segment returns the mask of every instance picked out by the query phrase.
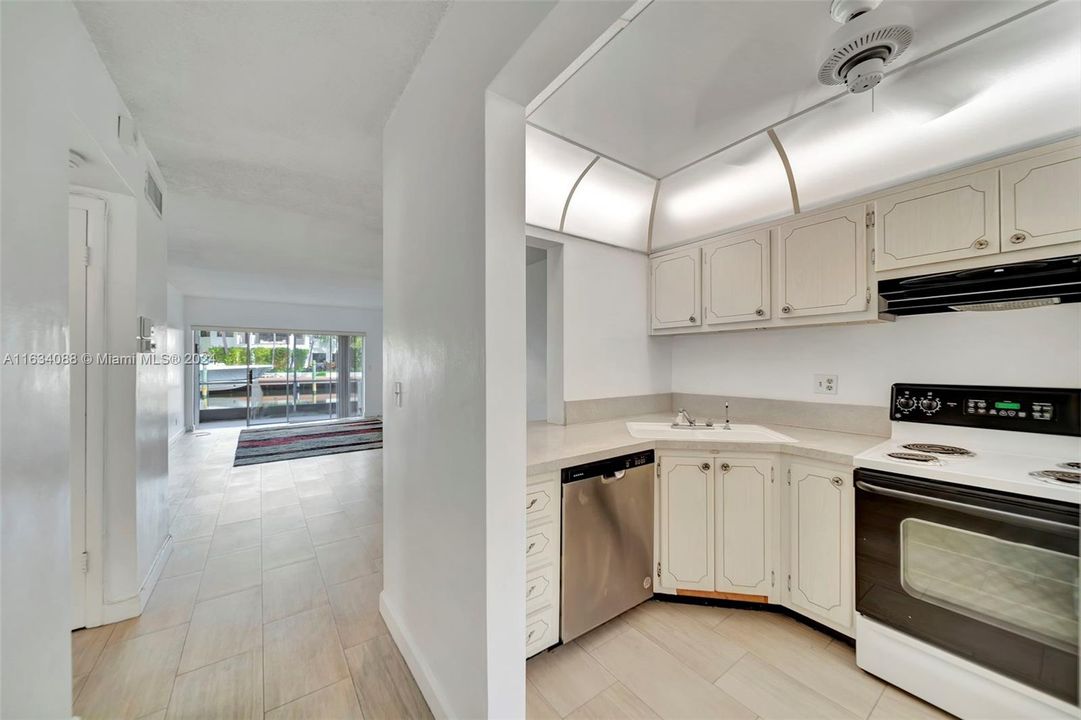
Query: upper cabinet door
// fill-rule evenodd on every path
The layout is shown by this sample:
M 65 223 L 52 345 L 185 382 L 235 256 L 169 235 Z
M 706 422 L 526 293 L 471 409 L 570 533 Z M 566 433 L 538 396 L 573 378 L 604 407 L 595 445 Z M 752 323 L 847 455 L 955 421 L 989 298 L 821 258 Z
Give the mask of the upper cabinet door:
M 1008 251 L 1081 241 L 1081 148 L 1076 147 L 1006 165 L 1001 168 L 1002 196 L 1002 250 Z
M 659 549 L 662 587 L 673 589 L 687 589 L 714 590 L 714 478 L 713 461 L 700 458 L 672 456 L 661 457 Z
M 701 292 L 700 247 L 693 248 L 651 259 L 651 326 L 653 330 L 669 328 L 692 327 L 701 325 Z
M 773 500 L 773 463 L 766 459 L 734 459 L 719 464 L 716 471 L 716 591 L 769 596 L 774 582 L 774 528 L 776 509 Z
M 889 195 L 877 201 L 875 269 L 880 271 L 992 254 L 999 251 L 998 184 L 998 169 L 993 169 Z
M 809 316 L 866 310 L 869 300 L 867 257 L 867 205 L 860 204 L 818 215 L 798 219 L 780 226 L 777 231 L 777 266 L 779 318 Z
M 710 325 L 770 318 L 770 258 L 769 229 L 752 234 L 727 238 L 705 245 L 703 249 L 704 311 L 705 322 Z

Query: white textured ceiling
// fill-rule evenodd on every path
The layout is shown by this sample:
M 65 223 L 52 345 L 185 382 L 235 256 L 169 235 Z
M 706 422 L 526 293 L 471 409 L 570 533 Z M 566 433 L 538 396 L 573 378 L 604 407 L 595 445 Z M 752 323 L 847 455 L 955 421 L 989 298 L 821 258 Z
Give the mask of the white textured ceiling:
M 76 7 L 165 177 L 170 277 L 186 294 L 346 305 L 380 305 L 381 247 L 381 140 L 383 124 L 435 31 L 447 4 L 429 1 L 418 2 L 79 2 Z
M 844 88 L 820 85 L 816 77 L 831 33 L 839 27 L 829 16 L 829 0 L 718 0 L 675 2 L 656 0 L 531 115 L 531 122 L 659 178 L 837 93 Z M 1033 0 L 885 0 L 891 5 L 903 5 L 911 11 L 916 32 L 912 45 L 892 67 L 898 67 L 1038 4 Z

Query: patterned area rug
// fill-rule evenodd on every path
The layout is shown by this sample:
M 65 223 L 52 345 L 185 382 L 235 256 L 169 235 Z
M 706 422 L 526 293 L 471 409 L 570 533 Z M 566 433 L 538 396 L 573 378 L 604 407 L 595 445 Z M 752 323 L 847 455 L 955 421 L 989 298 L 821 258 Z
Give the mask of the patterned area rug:
M 382 418 L 373 418 L 262 429 L 251 428 L 241 431 L 237 447 L 234 466 L 249 465 L 314 456 L 382 448 Z

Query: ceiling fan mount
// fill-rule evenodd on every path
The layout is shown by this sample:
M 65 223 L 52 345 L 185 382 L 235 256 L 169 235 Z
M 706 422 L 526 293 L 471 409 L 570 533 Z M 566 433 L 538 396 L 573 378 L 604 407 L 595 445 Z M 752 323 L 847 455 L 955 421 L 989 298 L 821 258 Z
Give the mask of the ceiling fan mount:
M 882 0 L 832 0 L 830 7 L 831 18 L 843 25 L 831 35 L 825 57 L 818 73 L 819 81 L 827 85 L 845 84 L 851 93 L 860 93 L 871 89 L 880 83 L 884 76 L 886 67 L 908 48 L 914 35 L 909 14 L 900 6 L 887 6 L 878 10 Z

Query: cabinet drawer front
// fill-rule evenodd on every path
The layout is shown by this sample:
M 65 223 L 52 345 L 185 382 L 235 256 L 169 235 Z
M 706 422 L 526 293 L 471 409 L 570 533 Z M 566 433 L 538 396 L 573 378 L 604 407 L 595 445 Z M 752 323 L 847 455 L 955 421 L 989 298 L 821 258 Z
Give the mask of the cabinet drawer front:
M 557 527 L 553 524 L 548 524 L 528 530 L 526 538 L 526 554 L 527 564 L 535 564 L 538 559 L 548 557 L 549 553 L 557 547 Z
M 533 524 L 540 520 L 554 518 L 558 513 L 559 506 L 558 499 L 558 493 L 559 487 L 558 483 L 545 483 L 544 485 L 527 487 L 526 510 L 527 523 Z
M 553 564 L 547 564 L 535 570 L 527 571 L 525 590 L 527 613 L 554 603 L 554 597 L 556 588 L 557 566 Z
M 1081 241 L 1081 164 L 1081 148 L 1071 148 L 1007 165 L 1002 168 L 1002 251 L 1020 250 L 1069 242 Z
M 875 270 L 887 270 L 972 257 L 995 254 L 1000 248 L 998 208 L 998 171 L 994 169 L 924 186 L 885 197 L 877 202 L 878 207 Z
M 527 658 L 555 644 L 558 640 L 557 614 L 554 607 L 550 606 L 526 616 L 526 654 Z

